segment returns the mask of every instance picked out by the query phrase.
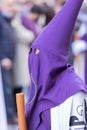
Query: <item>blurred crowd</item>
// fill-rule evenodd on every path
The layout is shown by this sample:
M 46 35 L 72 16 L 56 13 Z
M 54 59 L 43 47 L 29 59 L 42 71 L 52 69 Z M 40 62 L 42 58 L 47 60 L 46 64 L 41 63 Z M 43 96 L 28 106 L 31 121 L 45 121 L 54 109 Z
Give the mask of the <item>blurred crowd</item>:
M 64 4 L 67 1 L 63 0 L 1 0 L 0 3 L 0 64 L 2 76 L 4 94 L 5 100 L 6 108 L 8 123 L 16 123 L 17 121 L 16 115 L 15 102 L 14 93 L 16 92 L 23 91 L 24 88 L 29 88 L 29 82 L 30 84 L 28 69 L 28 55 L 31 44 L 44 28 L 61 9 Z M 79 65 L 83 63 L 83 59 L 87 59 L 86 53 L 87 49 L 87 4 L 85 1 L 77 20 L 73 33 L 71 43 L 69 63 L 74 65 L 76 69 L 78 74 L 82 76 L 84 75 L 84 71 L 82 70 L 85 66 L 83 64 L 81 69 L 81 66 Z M 87 62 L 87 61 L 84 60 L 84 62 Z M 84 58 L 83 54 L 85 54 Z

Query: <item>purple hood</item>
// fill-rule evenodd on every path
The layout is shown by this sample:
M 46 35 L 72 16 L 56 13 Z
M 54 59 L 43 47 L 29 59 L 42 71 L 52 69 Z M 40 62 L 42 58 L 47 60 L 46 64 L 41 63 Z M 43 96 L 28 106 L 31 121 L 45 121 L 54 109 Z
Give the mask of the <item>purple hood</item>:
M 28 102 L 26 106 L 26 114 L 28 130 L 36 130 L 40 122 L 40 116 L 42 112 L 46 110 L 54 107 L 60 104 L 66 100 L 69 97 L 81 90 L 82 90 L 87 93 L 87 89 L 85 85 L 81 79 L 76 75 L 73 69 L 70 65 L 67 64 L 69 52 L 70 41 L 75 22 L 81 6 L 83 1 L 84 0 L 67 0 L 67 1 L 63 8 L 62 9 L 54 18 L 39 36 L 34 42 L 31 47 L 31 49 L 29 57 L 29 68 L 31 76 L 31 81 L 29 97 Z M 36 48 L 39 49 L 39 53 L 35 55 Z

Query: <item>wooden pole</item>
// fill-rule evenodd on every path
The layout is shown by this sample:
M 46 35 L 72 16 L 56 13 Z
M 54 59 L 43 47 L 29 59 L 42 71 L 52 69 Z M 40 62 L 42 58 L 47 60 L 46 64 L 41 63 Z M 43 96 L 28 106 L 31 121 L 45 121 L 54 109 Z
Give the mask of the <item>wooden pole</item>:
M 24 97 L 24 93 L 18 93 L 20 94 L 16 94 L 16 100 L 17 106 L 18 120 L 19 130 L 27 130 L 26 122 L 25 109 Z

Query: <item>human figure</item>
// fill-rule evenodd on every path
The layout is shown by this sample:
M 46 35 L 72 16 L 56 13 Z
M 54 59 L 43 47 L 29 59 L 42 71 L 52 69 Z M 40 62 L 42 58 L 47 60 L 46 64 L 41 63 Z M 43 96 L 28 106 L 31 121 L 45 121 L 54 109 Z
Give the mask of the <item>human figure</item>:
M 20 16 L 19 18 L 20 14 L 20 10 L 19 10 L 16 15 L 15 19 L 13 20 L 12 24 L 15 30 L 17 37 L 17 39 L 15 51 L 16 55 L 15 53 L 14 64 L 14 83 L 16 87 L 20 87 L 25 88 L 29 87 L 29 82 L 30 82 L 29 78 L 28 69 L 28 60 L 27 62 L 29 49 L 29 44 L 31 44 L 34 39 L 34 35 L 33 32 L 32 32 L 23 26 L 22 23 Z
M 37 37 L 42 29 L 43 28 L 39 26 L 37 22 L 41 15 L 42 14 L 43 14 L 41 7 L 37 5 L 34 5 L 31 9 L 30 11 L 29 9 L 29 12 L 27 16 L 23 15 L 22 14 L 21 20 L 22 18 L 22 23 L 24 26 L 26 28 L 30 30 L 34 33 L 35 37 Z
M 87 68 L 86 70 L 87 66 L 86 68 L 87 64 L 87 33 L 85 33 L 81 38 L 79 35 L 79 39 L 74 41 L 72 44 L 72 48 L 74 56 L 74 67 L 76 72 L 83 80 L 87 85 Z
M 12 69 L 13 63 L 15 52 L 16 35 L 14 30 L 12 26 L 11 27 L 11 22 L 14 16 L 15 11 L 14 7 L 15 5 L 15 1 L 13 0 L 2 1 L 0 15 L 0 59 L 1 71 L 2 75 L 3 87 L 5 99 L 6 108 L 8 123 L 17 123 L 16 112 L 15 113 L 14 100 L 12 86 Z M 3 3 L 4 2 L 4 5 Z
M 29 58 L 29 67 L 31 79 L 31 82 L 29 96 L 28 102 L 26 106 L 27 130 L 65 130 L 82 129 L 86 129 L 86 125 L 87 121 L 86 118 L 87 98 L 86 94 L 87 92 L 87 88 L 83 81 L 82 81 L 74 71 L 73 67 L 69 65 L 68 64 L 68 55 L 70 43 L 71 35 L 72 34 L 76 19 L 83 1 L 84 0 L 68 0 L 65 4 L 61 10 L 49 24 L 39 36 L 32 45 L 31 48 Z

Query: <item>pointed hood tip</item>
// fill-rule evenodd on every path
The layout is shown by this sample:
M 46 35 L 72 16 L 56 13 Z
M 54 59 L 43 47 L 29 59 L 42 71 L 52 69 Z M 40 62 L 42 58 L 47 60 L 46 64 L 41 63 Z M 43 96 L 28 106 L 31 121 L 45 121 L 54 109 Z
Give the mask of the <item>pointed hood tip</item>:
M 60 11 L 47 26 L 44 30 L 35 41 L 33 45 L 33 46 L 36 45 L 41 48 L 44 48 L 49 49 L 49 48 L 54 51 L 55 50 L 59 51 L 66 55 L 67 55 L 69 50 L 70 42 L 71 37 L 75 23 L 76 20 L 81 6 L 84 0 L 67 0 L 67 1 L 63 7 Z

